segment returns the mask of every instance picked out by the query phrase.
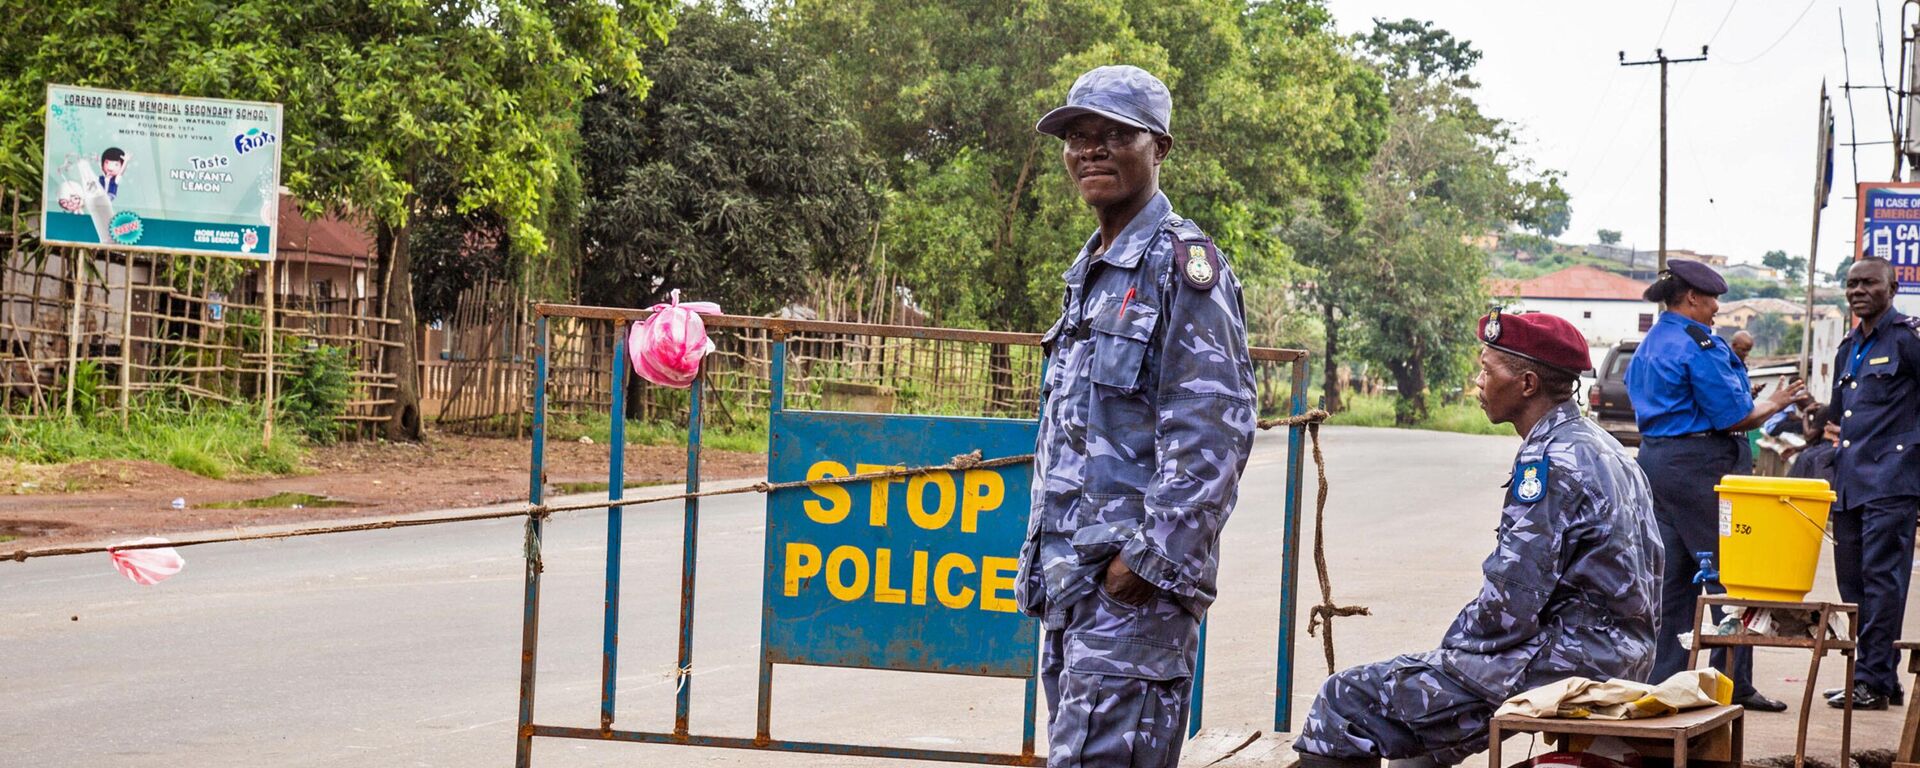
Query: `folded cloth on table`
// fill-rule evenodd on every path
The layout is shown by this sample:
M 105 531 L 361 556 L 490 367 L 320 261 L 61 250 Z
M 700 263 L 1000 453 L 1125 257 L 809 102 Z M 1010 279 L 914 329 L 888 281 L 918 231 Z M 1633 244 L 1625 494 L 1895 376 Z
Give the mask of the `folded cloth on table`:
M 1696 670 L 1682 670 L 1656 686 L 1620 679 L 1601 682 L 1581 677 L 1571 677 L 1521 693 L 1507 700 L 1496 712 L 1496 716 L 1511 715 L 1546 718 L 1625 720 L 1661 716 L 1684 710 L 1731 703 L 1733 686 L 1730 680 L 1714 668 Z

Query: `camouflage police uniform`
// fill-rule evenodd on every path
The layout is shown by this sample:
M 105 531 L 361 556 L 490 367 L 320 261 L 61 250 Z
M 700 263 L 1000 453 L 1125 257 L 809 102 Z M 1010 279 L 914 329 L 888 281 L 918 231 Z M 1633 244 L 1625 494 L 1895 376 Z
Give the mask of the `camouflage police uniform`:
M 1325 682 L 1294 745 L 1297 750 L 1330 758 L 1427 758 L 1450 766 L 1487 747 L 1488 722 L 1498 705 L 1515 694 L 1571 676 L 1644 680 L 1652 666 L 1663 552 L 1647 479 L 1617 441 L 1581 416 L 1575 403 L 1565 401 L 1535 424 L 1520 449 L 1497 533 L 1496 549 L 1484 562 L 1482 592 L 1461 611 L 1437 650 L 1344 670 Z
M 1201 230 L 1173 213 L 1165 196 L 1158 193 L 1101 254 L 1097 232 L 1067 272 L 1063 315 L 1044 336 L 1048 359 L 1036 456 L 1032 509 L 1016 593 L 1023 610 L 1044 619 L 1042 674 L 1050 710 L 1050 767 L 1174 766 L 1182 744 L 1200 620 L 1215 597 L 1219 534 L 1234 504 L 1255 425 L 1254 384 L 1245 334 L 1240 286 Z M 1158 589 L 1144 605 L 1133 606 L 1107 594 L 1099 584 L 1114 556 Z

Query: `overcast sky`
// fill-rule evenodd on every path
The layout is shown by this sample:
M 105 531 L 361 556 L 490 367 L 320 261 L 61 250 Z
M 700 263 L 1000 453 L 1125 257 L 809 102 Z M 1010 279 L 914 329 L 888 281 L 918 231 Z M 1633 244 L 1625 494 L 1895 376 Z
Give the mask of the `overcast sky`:
M 1572 227 L 1559 239 L 1576 243 L 1595 243 L 1598 228 L 1622 230 L 1625 243 L 1652 250 L 1658 237 L 1659 67 L 1620 67 L 1620 50 L 1632 61 L 1651 59 L 1663 47 L 1670 58 L 1698 56 L 1701 44 L 1711 45 L 1707 62 L 1670 66 L 1669 159 L 1669 248 L 1725 254 L 1737 261 L 1755 261 L 1774 248 L 1805 256 L 1809 243 L 1818 92 L 1824 77 L 1834 100 L 1838 141 L 1885 142 L 1890 138 L 1887 98 L 1881 90 L 1853 91 L 1854 127 L 1840 85 L 1851 74 L 1855 85 L 1882 85 L 1879 32 L 1886 33 L 1886 78 L 1897 87 L 1899 2 L 1889 0 L 1784 0 L 1611 0 L 1607 2 L 1555 2 L 1504 0 L 1328 0 L 1343 33 L 1365 32 L 1374 17 L 1426 19 L 1473 43 L 1484 55 L 1474 75 L 1482 85 L 1478 99 L 1490 114 L 1517 123 L 1527 154 L 1543 167 L 1564 171 L 1573 209 Z M 1820 263 L 1831 266 L 1854 237 L 1853 153 L 1838 145 L 1834 193 L 1821 220 Z M 1893 169 L 1892 147 L 1882 144 L 1857 148 L 1858 180 L 1887 181 Z M 1841 54 L 1840 13 L 1844 13 L 1847 56 Z M 1885 14 L 1877 31 L 1876 12 Z

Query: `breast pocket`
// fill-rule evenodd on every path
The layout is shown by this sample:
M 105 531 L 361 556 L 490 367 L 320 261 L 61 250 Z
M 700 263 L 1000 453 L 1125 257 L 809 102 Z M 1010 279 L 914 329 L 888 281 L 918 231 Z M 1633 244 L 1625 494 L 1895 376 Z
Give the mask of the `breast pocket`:
M 1094 342 L 1094 358 L 1091 363 L 1089 376 L 1094 384 L 1126 392 L 1139 391 L 1149 340 L 1157 321 L 1158 309 L 1136 301 L 1129 302 L 1110 296 L 1097 305 L 1091 317 L 1087 318 Z
M 1877 365 L 1869 365 L 1862 368 L 1859 373 L 1859 398 L 1862 403 L 1887 403 L 1893 399 L 1896 379 L 1896 375 L 1899 371 L 1899 359 L 1893 359 Z

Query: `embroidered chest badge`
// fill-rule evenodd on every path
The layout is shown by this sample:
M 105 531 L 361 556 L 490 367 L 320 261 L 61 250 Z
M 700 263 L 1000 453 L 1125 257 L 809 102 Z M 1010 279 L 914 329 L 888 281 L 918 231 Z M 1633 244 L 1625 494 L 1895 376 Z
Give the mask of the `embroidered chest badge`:
M 1515 468 L 1514 498 L 1523 503 L 1535 503 L 1544 497 L 1549 470 L 1549 461 L 1544 460 L 1520 465 Z

